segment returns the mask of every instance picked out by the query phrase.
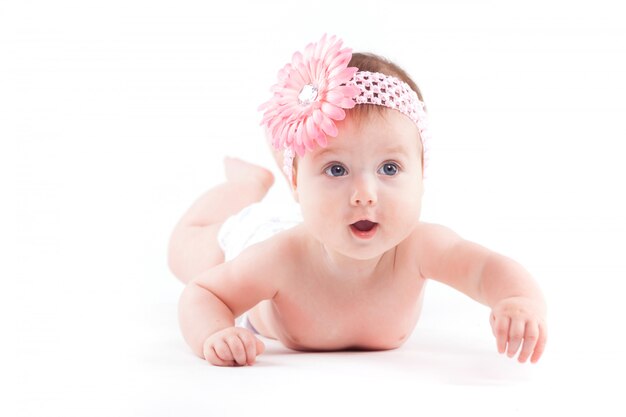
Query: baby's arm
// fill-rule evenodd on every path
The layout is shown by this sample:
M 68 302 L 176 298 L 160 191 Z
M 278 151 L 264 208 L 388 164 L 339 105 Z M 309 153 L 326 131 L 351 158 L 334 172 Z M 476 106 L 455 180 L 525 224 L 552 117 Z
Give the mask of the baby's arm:
M 247 329 L 235 327 L 235 318 L 242 314 L 264 299 L 271 299 L 277 292 L 276 282 L 270 274 L 264 273 L 267 269 L 268 258 L 264 250 L 256 250 L 260 245 L 256 245 L 247 250 L 234 260 L 217 266 L 206 271 L 187 284 L 179 302 L 179 320 L 183 336 L 194 352 L 214 365 L 227 366 L 253 364 L 256 357 L 264 351 L 264 344 Z
M 530 356 L 533 363 L 538 361 L 544 350 L 547 338 L 546 317 L 546 305 L 540 289 L 530 274 L 520 265 L 511 259 L 489 250 L 477 244 L 463 239 L 450 230 L 442 226 L 429 224 L 423 224 L 419 226 L 420 269 L 422 276 L 440 281 L 457 289 L 492 309 L 490 321 L 499 352 L 504 353 L 508 345 L 508 356 L 513 357 L 522 346 L 518 360 L 524 363 Z

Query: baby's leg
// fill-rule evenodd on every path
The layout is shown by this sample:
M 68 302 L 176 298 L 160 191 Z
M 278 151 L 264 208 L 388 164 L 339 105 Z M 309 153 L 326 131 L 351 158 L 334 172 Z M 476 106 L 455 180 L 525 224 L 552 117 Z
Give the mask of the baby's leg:
M 274 181 L 272 173 L 264 168 L 233 158 L 226 158 L 224 162 L 226 177 L 227 181 L 209 190 L 196 201 L 183 216 L 173 231 L 169 246 L 169 266 L 173 273 L 182 281 L 186 283 L 192 279 L 199 273 L 224 261 L 224 255 L 217 241 L 217 235 L 221 226 L 226 219 L 252 203 L 258 202 L 264 197 Z

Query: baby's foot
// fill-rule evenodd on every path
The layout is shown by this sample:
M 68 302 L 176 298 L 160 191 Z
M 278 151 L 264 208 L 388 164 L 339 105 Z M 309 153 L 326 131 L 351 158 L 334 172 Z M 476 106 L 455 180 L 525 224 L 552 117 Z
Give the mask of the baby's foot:
M 252 180 L 259 181 L 267 191 L 272 186 L 274 181 L 274 176 L 270 171 L 260 166 L 249 163 L 237 158 L 225 157 L 224 162 L 225 173 L 227 181 L 248 181 Z

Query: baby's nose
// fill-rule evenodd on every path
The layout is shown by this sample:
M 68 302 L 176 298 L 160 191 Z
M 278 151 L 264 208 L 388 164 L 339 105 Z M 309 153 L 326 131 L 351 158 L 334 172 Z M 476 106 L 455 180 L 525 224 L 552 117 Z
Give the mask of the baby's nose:
M 355 184 L 354 192 L 351 197 L 351 204 L 356 206 L 367 205 L 375 205 L 377 202 L 377 197 L 375 184 L 371 180 L 364 179 Z
M 374 205 L 375 203 L 375 199 L 371 198 L 369 199 L 363 199 L 365 200 L 357 199 L 353 200 L 353 204 L 358 206 L 359 205 Z

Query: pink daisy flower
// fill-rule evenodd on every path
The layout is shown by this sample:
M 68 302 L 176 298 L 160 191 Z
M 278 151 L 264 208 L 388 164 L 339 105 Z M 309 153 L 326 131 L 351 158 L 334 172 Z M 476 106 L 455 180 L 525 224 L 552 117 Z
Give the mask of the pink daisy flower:
M 293 149 L 301 158 L 307 150 L 313 150 L 316 143 L 324 148 L 327 144 L 327 136 L 334 137 L 338 134 L 334 121 L 345 119 L 345 110 L 354 107 L 356 103 L 355 99 L 360 91 L 356 85 L 347 85 L 358 69 L 354 67 L 347 67 L 352 55 L 352 50 L 348 48 L 341 49 L 342 41 L 333 36 L 327 39 L 325 34 L 318 43 L 310 43 L 303 52 L 295 52 L 291 62 L 278 72 L 278 83 L 272 87 L 273 97 L 258 108 L 264 112 L 261 124 L 268 127 L 275 149 Z

